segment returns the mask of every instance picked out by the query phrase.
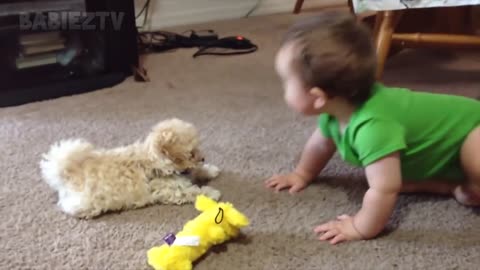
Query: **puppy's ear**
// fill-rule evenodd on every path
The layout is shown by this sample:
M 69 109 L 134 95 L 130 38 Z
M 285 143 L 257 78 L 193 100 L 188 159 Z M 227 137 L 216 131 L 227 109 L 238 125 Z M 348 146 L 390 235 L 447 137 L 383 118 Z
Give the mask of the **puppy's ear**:
M 147 146 L 150 157 L 154 159 L 162 158 L 166 158 L 170 160 L 174 165 L 177 169 L 182 170 L 192 168 L 196 166 L 195 162 L 192 161 L 191 153 L 186 151 L 181 143 L 180 144 L 179 134 L 172 129 L 154 130 L 147 138 Z
M 166 156 L 170 158 L 171 154 L 169 153 L 169 149 L 177 142 L 177 138 L 175 133 L 171 130 L 165 129 L 160 130 L 153 130 L 148 136 L 146 140 L 147 149 L 151 157 L 158 158 L 162 156 Z
M 186 149 L 180 144 L 176 141 L 172 142 L 174 143 L 169 144 L 165 144 L 160 150 L 161 154 L 165 156 L 173 162 L 176 167 L 180 170 L 184 170 L 196 167 L 197 163 L 194 160 L 191 152 Z

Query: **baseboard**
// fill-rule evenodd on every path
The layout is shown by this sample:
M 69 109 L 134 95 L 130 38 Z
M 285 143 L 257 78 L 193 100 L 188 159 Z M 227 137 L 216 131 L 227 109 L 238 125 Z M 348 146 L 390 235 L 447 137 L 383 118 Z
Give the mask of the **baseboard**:
M 244 17 L 252 6 L 250 1 L 246 1 L 242 3 L 237 3 L 234 5 L 222 5 L 199 8 L 190 8 L 186 9 L 180 8 L 173 10 L 165 10 L 157 12 L 152 12 L 148 23 L 149 29 L 154 30 L 174 26 L 191 24 L 222 20 Z
M 258 9 L 251 15 L 266 15 L 280 13 L 289 12 L 293 11 L 294 6 L 296 1 L 294 0 L 263 0 Z M 304 2 L 302 9 L 318 8 L 339 5 L 343 4 L 347 5 L 347 1 L 337 0 L 308 0 Z
M 245 17 L 250 10 L 257 5 L 257 0 L 190 0 L 186 1 L 166 0 L 161 1 L 152 1 L 152 5 L 150 9 L 149 19 L 143 30 L 157 30 L 167 27 L 222 20 L 240 18 Z M 261 0 L 260 4 L 250 16 L 266 15 L 279 13 L 292 12 L 296 0 Z M 309 0 L 304 3 L 304 9 L 324 7 L 334 5 L 342 4 L 347 1 L 335 0 Z M 136 4 L 137 10 L 139 11 L 144 2 L 139 0 Z M 142 22 L 142 18 L 138 18 L 138 22 Z

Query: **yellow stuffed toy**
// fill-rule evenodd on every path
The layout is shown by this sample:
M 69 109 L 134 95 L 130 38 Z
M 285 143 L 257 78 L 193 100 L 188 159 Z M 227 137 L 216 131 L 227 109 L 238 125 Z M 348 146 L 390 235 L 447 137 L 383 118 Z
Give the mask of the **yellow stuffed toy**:
M 233 204 L 223 202 L 219 203 L 203 195 L 199 195 L 196 200 L 195 208 L 203 212 L 194 219 L 187 222 L 182 230 L 175 235 L 171 234 L 167 235 L 164 239 L 167 244 L 157 247 L 153 247 L 147 252 L 148 262 L 155 270 L 188 270 L 192 269 L 192 263 L 207 252 L 211 246 L 219 244 L 238 236 L 241 228 L 247 226 L 249 222 L 248 218 L 243 214 L 234 208 Z

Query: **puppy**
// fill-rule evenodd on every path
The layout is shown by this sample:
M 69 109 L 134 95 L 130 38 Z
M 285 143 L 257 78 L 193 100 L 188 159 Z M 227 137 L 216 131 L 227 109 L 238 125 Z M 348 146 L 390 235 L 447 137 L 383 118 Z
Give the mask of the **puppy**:
M 170 119 L 157 124 L 143 142 L 138 141 L 130 145 L 109 150 L 96 148 L 87 141 L 80 139 L 65 140 L 51 146 L 49 152 L 43 155 L 40 164 L 41 173 L 45 182 L 58 193 L 58 205 L 63 212 L 79 218 L 93 218 L 105 212 L 138 208 L 157 203 L 177 205 L 194 202 L 197 195 L 203 194 L 217 201 L 221 195 L 219 191 L 207 186 L 198 186 L 192 181 L 199 180 L 209 180 L 218 176 L 219 171 L 217 167 L 203 163 L 203 158 L 198 148 L 199 140 L 197 131 L 193 125 L 178 119 Z

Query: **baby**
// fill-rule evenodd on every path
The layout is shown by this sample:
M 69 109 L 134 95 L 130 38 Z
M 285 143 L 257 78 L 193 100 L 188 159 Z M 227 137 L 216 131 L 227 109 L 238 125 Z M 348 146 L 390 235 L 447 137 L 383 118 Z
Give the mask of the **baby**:
M 407 89 L 388 87 L 375 81 L 376 59 L 370 33 L 366 27 L 348 14 L 329 12 L 299 22 L 290 28 L 276 57 L 276 70 L 283 83 L 285 101 L 291 109 L 304 115 L 318 117 L 317 126 L 305 146 L 298 164 L 293 172 L 283 175 L 275 175 L 265 182 L 266 187 L 279 191 L 285 189 L 292 193 L 299 192 L 315 179 L 337 150 L 342 159 L 350 164 L 364 168 L 369 187 L 364 196 L 362 207 L 354 216 L 340 215 L 336 219 L 315 228 L 320 240 L 333 244 L 348 241 L 373 238 L 381 232 L 391 216 L 399 194 L 403 192 L 427 192 L 451 195 L 461 204 L 472 206 L 480 206 L 480 102 L 464 97 L 411 91 Z

